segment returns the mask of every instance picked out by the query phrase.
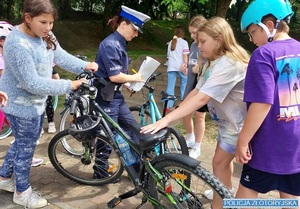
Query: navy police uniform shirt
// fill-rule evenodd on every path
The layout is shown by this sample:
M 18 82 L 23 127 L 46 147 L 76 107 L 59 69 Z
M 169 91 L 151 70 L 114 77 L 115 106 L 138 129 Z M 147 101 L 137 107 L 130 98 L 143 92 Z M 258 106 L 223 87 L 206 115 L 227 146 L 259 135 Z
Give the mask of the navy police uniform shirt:
M 119 32 L 115 31 L 107 37 L 101 42 L 99 46 L 98 51 L 95 62 L 99 65 L 98 72 L 97 70 L 96 75 L 99 77 L 107 78 L 111 76 L 117 75 L 121 72 L 125 74 L 128 74 L 128 56 L 126 50 L 127 42 L 125 39 Z

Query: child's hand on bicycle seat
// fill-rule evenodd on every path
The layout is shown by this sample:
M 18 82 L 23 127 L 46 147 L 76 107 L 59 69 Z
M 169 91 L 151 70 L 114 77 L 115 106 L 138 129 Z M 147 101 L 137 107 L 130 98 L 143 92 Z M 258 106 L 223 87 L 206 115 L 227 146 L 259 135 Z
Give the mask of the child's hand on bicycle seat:
M 79 88 L 82 83 L 87 83 L 87 80 L 84 78 L 82 78 L 78 80 L 71 81 L 71 90 L 75 90 Z
M 154 134 L 160 130 L 168 126 L 169 124 L 168 119 L 165 117 L 156 122 L 152 124 L 150 124 L 146 126 L 141 127 L 140 133 L 141 133 L 148 134 L 146 133 Z

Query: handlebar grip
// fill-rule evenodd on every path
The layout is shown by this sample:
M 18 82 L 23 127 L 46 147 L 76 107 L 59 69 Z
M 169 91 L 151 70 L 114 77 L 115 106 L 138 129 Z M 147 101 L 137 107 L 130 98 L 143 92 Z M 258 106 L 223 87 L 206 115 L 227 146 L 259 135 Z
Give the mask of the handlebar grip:
M 70 108 L 70 115 L 74 115 L 75 111 L 76 106 L 77 108 L 77 103 L 78 103 L 76 99 L 74 100 L 73 100 L 71 105 Z

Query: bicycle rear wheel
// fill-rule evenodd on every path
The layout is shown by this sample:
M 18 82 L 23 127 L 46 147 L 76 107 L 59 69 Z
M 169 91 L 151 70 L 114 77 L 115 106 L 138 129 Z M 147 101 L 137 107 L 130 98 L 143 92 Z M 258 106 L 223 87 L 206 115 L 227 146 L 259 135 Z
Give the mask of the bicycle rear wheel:
M 151 124 L 152 122 L 151 118 L 150 113 L 148 110 L 142 111 L 142 107 L 140 106 L 132 106 L 128 108 L 130 109 L 130 110 L 137 122 L 139 124 L 143 126 L 146 125 Z
M 173 127 L 169 127 L 170 133 L 170 134 L 166 141 L 167 151 L 173 153 L 179 153 L 187 155 L 189 155 L 189 153 L 185 138 L 184 137 L 177 129 Z
M 212 200 L 207 199 L 203 194 L 206 190 L 212 189 L 215 192 L 216 198 L 219 202 L 226 198 L 233 198 L 233 196 L 227 188 L 211 173 L 204 168 L 199 165 L 197 167 L 193 168 L 181 162 L 170 160 L 166 160 L 157 162 L 152 166 L 156 169 L 163 175 L 162 180 L 156 180 L 151 177 L 149 179 L 149 189 L 151 196 L 155 198 L 166 208 L 175 208 L 174 204 L 176 204 L 178 209 L 179 204 L 182 208 L 191 209 L 199 209 L 212 208 Z M 167 197 L 171 195 L 173 199 L 173 203 L 171 203 L 170 198 Z M 163 208 L 159 206 L 155 206 L 156 209 Z
M 105 184 L 114 182 L 122 175 L 124 168 L 120 160 L 110 144 L 103 139 L 97 138 L 87 146 L 83 143 L 79 142 L 69 134 L 68 130 L 64 130 L 55 135 L 50 142 L 48 148 L 48 152 L 49 158 L 52 164 L 58 172 L 69 179 L 81 184 L 97 186 Z M 80 155 L 72 155 L 68 152 L 66 150 L 61 141 L 66 140 L 69 145 L 74 149 L 78 151 L 77 153 L 83 153 Z M 111 154 L 103 154 L 108 152 L 103 152 L 104 149 L 111 149 Z M 105 167 L 107 160 L 109 167 L 107 168 Z M 100 141 L 102 146 L 96 146 Z M 104 153 L 102 154 L 99 157 L 99 153 Z M 96 157 L 96 153 L 98 153 L 98 157 Z

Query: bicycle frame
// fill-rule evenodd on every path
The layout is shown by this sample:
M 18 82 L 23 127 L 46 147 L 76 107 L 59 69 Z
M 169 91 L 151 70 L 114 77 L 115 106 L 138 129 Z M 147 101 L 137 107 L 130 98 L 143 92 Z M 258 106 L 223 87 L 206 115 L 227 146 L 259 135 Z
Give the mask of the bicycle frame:
M 162 117 L 159 110 L 154 98 L 154 96 L 152 92 L 149 92 L 148 97 L 149 104 L 150 110 L 151 120 L 152 120 L 151 122 L 153 123 L 161 119 Z
M 147 88 L 149 92 L 148 91 L 147 97 L 143 97 L 148 99 L 147 100 L 141 107 L 140 116 L 140 124 L 143 125 L 147 125 L 145 119 L 145 111 L 148 110 L 151 118 L 151 123 L 153 123 L 159 120 L 166 115 L 167 111 L 166 106 L 168 101 L 171 100 L 176 100 L 176 97 L 174 96 L 167 95 L 166 93 L 162 92 L 161 93 L 163 96 L 162 100 L 163 104 L 163 113 L 161 114 L 154 97 L 153 91 L 154 93 L 154 89 L 153 87 L 148 85 L 148 83 L 153 81 L 162 73 L 157 73 L 159 74 L 152 74 L 145 83 L 143 87 Z

